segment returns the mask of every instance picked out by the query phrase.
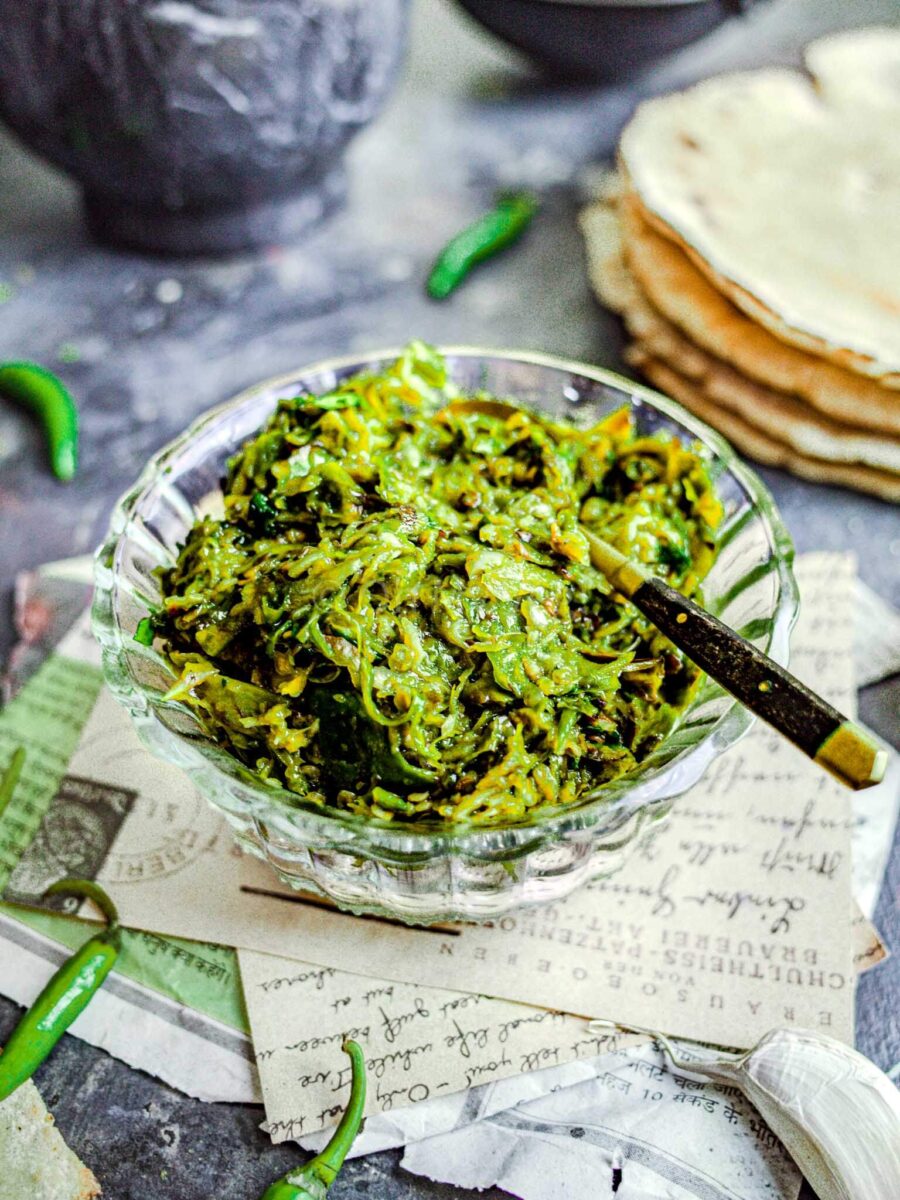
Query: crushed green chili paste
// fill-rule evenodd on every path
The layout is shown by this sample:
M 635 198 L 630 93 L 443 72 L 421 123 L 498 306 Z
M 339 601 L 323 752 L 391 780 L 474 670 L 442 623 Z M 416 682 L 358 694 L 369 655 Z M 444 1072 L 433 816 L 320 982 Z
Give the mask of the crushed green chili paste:
M 590 565 L 582 523 L 690 596 L 712 564 L 720 508 L 700 453 L 665 435 L 639 436 L 626 409 L 587 429 L 522 410 L 511 414 L 485 394 L 462 402 L 437 351 L 415 342 L 384 372 L 358 374 L 327 394 L 282 400 L 268 422 L 229 462 L 224 483 L 224 515 L 197 521 L 172 568 L 161 572 L 164 602 L 151 621 L 180 677 L 169 696 L 189 704 L 216 738 L 257 775 L 308 801 L 383 819 L 512 823 L 542 808 L 572 803 L 633 768 L 671 729 L 697 682 L 698 671 Z

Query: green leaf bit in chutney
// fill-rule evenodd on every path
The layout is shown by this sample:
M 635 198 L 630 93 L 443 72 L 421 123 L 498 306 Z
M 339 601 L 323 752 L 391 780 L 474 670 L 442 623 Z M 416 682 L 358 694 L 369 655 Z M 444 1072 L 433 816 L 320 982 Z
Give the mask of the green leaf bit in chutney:
M 382 373 L 360 373 L 327 395 L 283 399 L 265 426 L 230 460 L 224 482 L 224 517 L 205 516 L 192 528 L 173 568 L 161 572 L 163 603 L 150 621 L 179 677 L 168 698 L 189 704 L 213 736 L 257 776 L 282 789 L 285 802 L 327 805 L 381 820 L 507 823 L 596 795 L 603 784 L 633 769 L 671 729 L 697 683 L 699 672 L 590 565 L 583 525 L 691 596 L 713 562 L 720 509 L 701 454 L 664 435 L 638 436 L 627 409 L 616 412 L 589 429 L 496 403 L 487 395 L 462 398 L 437 351 L 416 341 Z

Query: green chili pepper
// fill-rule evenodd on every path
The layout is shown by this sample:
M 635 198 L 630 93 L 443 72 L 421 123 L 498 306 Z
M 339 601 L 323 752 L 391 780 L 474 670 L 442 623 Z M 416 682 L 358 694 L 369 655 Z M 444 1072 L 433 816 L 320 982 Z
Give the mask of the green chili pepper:
M 0 778 L 0 815 L 1 817 L 12 797 L 18 782 L 25 760 L 25 751 L 23 747 L 18 747 L 13 753 L 8 764 Z
M 90 938 L 52 977 L 14 1031 L 0 1057 L 0 1101 L 5 1099 L 27 1080 L 47 1057 L 62 1035 L 84 1009 L 105 980 L 118 956 L 120 944 L 118 913 L 112 901 L 97 884 L 86 880 L 62 879 L 47 889 L 46 895 L 66 893 L 85 896 L 93 900 L 109 921 L 106 929 Z
M 69 482 L 76 474 L 78 445 L 78 415 L 72 396 L 57 377 L 38 364 L 27 362 L 0 363 L 0 393 L 33 412 L 41 421 L 48 447 L 52 469 L 57 478 Z
M 529 191 L 501 194 L 494 208 L 458 234 L 447 244 L 437 259 L 428 278 L 427 292 L 434 299 L 444 299 L 459 286 L 475 265 L 498 252 L 518 239 L 531 222 L 538 208 L 537 198 Z
M 356 1042 L 349 1040 L 343 1044 L 343 1050 L 351 1057 L 352 1079 L 349 1103 L 334 1134 L 324 1149 L 302 1167 L 289 1172 L 265 1190 L 260 1200 L 323 1200 L 328 1189 L 335 1179 L 358 1132 L 362 1121 L 366 1094 L 365 1062 L 362 1049 Z

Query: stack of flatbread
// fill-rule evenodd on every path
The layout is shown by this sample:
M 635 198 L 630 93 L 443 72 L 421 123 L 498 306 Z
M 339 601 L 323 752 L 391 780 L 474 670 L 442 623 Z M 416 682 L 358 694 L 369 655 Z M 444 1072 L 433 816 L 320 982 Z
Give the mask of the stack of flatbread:
M 618 171 L 582 218 L 593 284 L 604 303 L 622 314 L 631 340 L 626 356 L 653 384 L 715 427 L 749 456 L 809 479 L 849 486 L 895 501 L 900 500 L 900 29 L 877 28 L 836 35 L 809 46 L 806 59 L 810 75 L 778 68 L 723 76 L 642 105 L 621 138 Z

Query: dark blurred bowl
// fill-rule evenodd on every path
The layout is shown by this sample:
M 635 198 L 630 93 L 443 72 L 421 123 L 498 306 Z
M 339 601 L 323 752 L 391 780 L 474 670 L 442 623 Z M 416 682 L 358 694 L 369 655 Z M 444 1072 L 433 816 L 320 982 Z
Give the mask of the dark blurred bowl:
M 90 228 L 102 239 L 173 253 L 220 252 L 297 237 L 343 197 L 342 151 L 353 133 L 375 116 L 392 87 L 405 43 L 408 0 L 76 0 L 0 0 L 0 116 L 29 146 L 73 175 L 83 185 Z
M 461 5 L 490 30 L 557 73 L 574 77 L 609 82 L 630 77 L 645 67 L 709 33 L 730 18 L 751 6 L 757 0 L 458 0 Z

